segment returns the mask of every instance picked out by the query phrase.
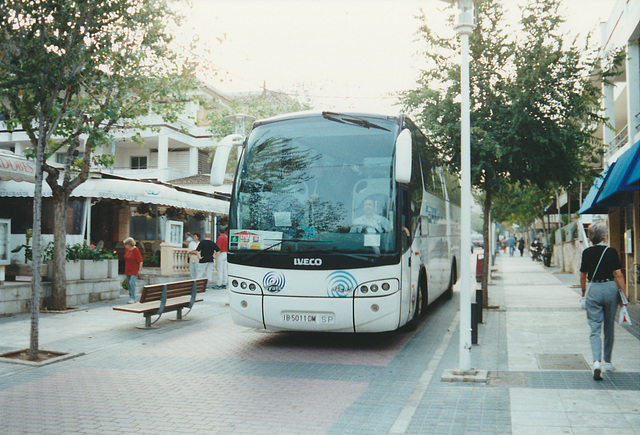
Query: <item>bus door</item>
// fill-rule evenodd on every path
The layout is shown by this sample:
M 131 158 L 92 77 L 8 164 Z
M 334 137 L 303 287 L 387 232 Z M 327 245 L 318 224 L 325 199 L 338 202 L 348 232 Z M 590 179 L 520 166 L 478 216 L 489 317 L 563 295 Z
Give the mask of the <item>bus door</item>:
M 414 255 L 414 251 L 412 247 L 412 243 L 414 239 L 412 217 L 413 216 L 409 191 L 403 188 L 401 191 L 400 224 L 400 239 L 401 259 L 402 289 L 402 301 L 401 320 L 406 321 L 412 318 L 413 314 L 414 301 L 417 296 L 417 280 L 419 275 L 420 261 L 419 255 Z

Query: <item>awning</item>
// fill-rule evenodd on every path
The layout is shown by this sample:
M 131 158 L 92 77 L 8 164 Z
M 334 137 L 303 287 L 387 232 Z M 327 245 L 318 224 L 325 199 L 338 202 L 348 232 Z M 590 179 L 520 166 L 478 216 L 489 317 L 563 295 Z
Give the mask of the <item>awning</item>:
M 640 154 L 640 149 L 636 148 L 636 162 L 634 167 L 630 169 L 629 175 L 627 181 L 627 186 L 635 186 L 636 190 L 640 189 L 640 157 L 637 156 Z M 636 146 L 639 144 L 637 142 Z
M 597 199 L 596 203 L 608 204 L 612 205 L 618 203 L 622 203 L 626 202 L 624 193 L 635 190 L 640 190 L 640 185 L 634 185 L 632 174 L 640 171 L 638 167 L 640 164 L 640 142 L 638 142 L 620 156 L 610 170 L 609 174 L 600 190 L 600 194 Z
M 594 183 L 590 189 L 588 193 L 584 199 L 582 205 L 577 213 L 580 214 L 606 214 L 609 209 L 605 206 L 600 206 L 594 205 L 598 197 L 602 186 L 606 178 L 608 173 L 616 163 L 603 171 L 595 178 Z
M 4 151 L 0 151 L 0 180 L 6 180 L 25 181 L 33 183 L 35 178 L 35 163 L 13 153 L 10 152 Z
M 92 178 L 87 180 L 72 192 L 71 197 L 100 198 L 114 199 L 135 202 L 171 206 L 181 208 L 221 214 L 228 214 L 229 208 L 229 202 L 204 195 L 179 191 L 169 186 L 140 181 L 116 179 L 100 179 Z M 34 197 L 34 184 L 14 181 L 0 181 L 0 197 Z M 51 188 L 43 182 L 42 191 L 44 197 L 51 197 Z

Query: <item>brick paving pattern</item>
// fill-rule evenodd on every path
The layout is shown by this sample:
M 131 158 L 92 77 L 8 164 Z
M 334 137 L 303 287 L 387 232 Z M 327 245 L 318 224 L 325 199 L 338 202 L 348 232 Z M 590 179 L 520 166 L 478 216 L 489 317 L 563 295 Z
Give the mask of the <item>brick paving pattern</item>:
M 541 355 L 552 361 L 589 361 L 588 338 L 583 314 L 574 305 L 575 289 L 539 264 L 501 257 L 490 293 L 490 310 L 484 311 L 484 324 L 479 325 L 479 345 L 472 348 L 473 367 L 489 370 L 489 384 L 440 382 L 441 373 L 458 365 L 457 292 L 452 300 L 436 302 L 415 333 L 402 332 L 363 335 L 272 333 L 245 329 L 231 323 L 224 291 L 210 291 L 183 323 L 161 319 L 156 330 L 138 330 L 143 318 L 110 310 L 122 301 L 101 302 L 68 314 L 43 314 L 40 319 L 41 349 L 70 352 L 78 357 L 37 368 L 0 362 L 0 433 L 103 434 L 139 433 L 168 434 L 375 434 L 402 433 L 412 434 L 603 433 L 607 428 L 617 433 L 640 433 L 640 343 L 636 334 L 618 327 L 614 356 L 620 370 L 595 383 L 589 369 L 541 369 Z M 28 346 L 29 316 L 0 317 L 0 352 L 15 350 Z

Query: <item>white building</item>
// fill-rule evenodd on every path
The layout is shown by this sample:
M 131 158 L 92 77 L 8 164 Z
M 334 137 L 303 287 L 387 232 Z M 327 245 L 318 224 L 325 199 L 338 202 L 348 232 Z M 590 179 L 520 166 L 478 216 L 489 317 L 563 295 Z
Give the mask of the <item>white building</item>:
M 166 239 L 166 225 L 169 220 L 182 222 L 185 231 L 212 231 L 216 218 L 228 214 L 228 201 L 225 195 L 217 195 L 215 191 L 228 191 L 229 189 L 199 189 L 195 186 L 173 186 L 167 182 L 176 179 L 200 178 L 211 171 L 210 152 L 218 144 L 204 122 L 206 111 L 193 99 L 173 124 L 165 123 L 160 116 L 150 116 L 141 120 L 147 128 L 141 131 L 126 129 L 115 130 L 113 143 L 95 150 L 94 154 L 114 154 L 115 162 L 112 168 L 93 168 L 91 178 L 72 193 L 69 208 L 70 221 L 67 226 L 67 243 L 94 242 L 102 241 L 107 248 L 117 248 L 124 238 L 132 236 L 154 251 L 160 241 Z M 25 230 L 31 227 L 31 208 L 33 193 L 33 183 L 18 182 L 16 178 L 8 175 L 0 184 L 0 218 L 13 218 L 11 243 L 14 247 L 25 242 Z M 0 151 L 10 151 L 19 156 L 32 145 L 27 135 L 22 129 L 9 130 L 4 118 L 5 114 L 0 114 Z M 224 94 L 211 87 L 202 86 L 197 97 L 228 108 L 231 100 Z M 44 186 L 43 223 L 44 242 L 52 238 L 51 218 L 47 215 L 52 212 L 45 182 Z M 61 150 L 49 159 L 50 164 L 62 163 L 65 151 Z M 142 142 L 132 142 L 131 137 L 137 134 Z M 79 149 L 83 148 L 85 138 L 81 138 Z

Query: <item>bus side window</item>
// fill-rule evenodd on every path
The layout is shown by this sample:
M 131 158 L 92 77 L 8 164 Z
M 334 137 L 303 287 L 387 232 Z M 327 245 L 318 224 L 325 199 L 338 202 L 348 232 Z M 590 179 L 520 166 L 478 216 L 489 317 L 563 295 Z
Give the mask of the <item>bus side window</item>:
M 399 231 L 401 242 L 401 250 L 402 252 L 406 251 L 409 247 L 411 239 L 411 236 L 407 236 L 404 229 L 406 228 L 411 235 L 412 226 L 412 217 L 410 196 L 408 191 L 402 188 L 401 193 L 401 231 Z
M 433 183 L 433 193 L 438 196 L 443 198 L 445 197 L 442 183 L 441 174 L 441 168 L 436 168 L 432 171 Z

